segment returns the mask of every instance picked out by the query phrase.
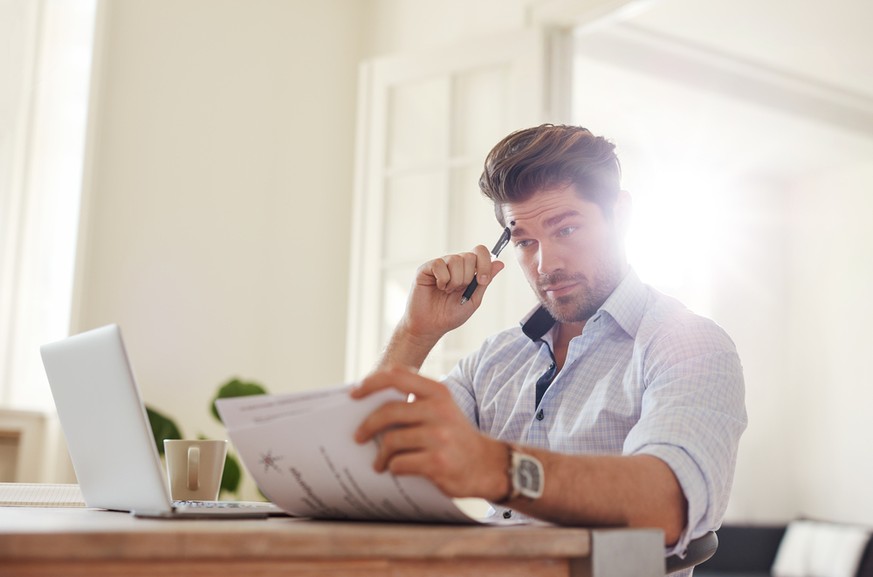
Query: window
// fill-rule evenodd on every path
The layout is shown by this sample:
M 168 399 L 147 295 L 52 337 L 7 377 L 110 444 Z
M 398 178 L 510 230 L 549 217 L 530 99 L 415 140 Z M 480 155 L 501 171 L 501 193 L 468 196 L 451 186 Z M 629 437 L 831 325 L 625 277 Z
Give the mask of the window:
M 0 406 L 20 409 L 51 410 L 53 404 L 39 355 L 39 345 L 68 335 L 81 190 L 96 0 L 10 0 L 0 4 L 0 36 L 11 49 L 0 56 L 0 142 Z

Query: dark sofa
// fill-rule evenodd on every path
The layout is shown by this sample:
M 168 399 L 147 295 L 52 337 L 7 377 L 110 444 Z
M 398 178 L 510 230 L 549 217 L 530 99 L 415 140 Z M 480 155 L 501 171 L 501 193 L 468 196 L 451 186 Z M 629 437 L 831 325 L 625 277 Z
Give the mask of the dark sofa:
M 768 577 L 782 539 L 786 530 L 786 526 L 735 525 L 726 525 L 717 531 L 719 546 L 713 557 L 695 568 L 694 577 Z M 873 539 L 868 543 L 859 566 L 857 577 L 873 577 Z

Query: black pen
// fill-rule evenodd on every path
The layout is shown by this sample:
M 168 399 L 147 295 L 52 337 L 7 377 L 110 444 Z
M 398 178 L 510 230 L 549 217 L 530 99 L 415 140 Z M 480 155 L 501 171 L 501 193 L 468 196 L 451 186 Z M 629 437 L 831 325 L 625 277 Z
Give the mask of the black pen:
M 490 252 L 496 258 L 508 243 L 511 236 L 511 232 L 509 227 L 505 227 L 499 239 Z M 477 279 L 475 276 L 463 293 L 460 304 L 463 304 L 470 300 L 478 285 Z

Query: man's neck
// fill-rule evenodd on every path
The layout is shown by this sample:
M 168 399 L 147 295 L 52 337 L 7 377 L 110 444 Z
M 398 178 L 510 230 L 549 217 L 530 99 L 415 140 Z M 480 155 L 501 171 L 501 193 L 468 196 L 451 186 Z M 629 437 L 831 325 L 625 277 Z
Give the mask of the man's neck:
M 570 341 L 574 338 L 581 335 L 587 321 L 573 322 L 565 323 L 556 320 L 556 322 L 552 332 L 553 336 L 552 348 L 558 370 L 562 369 L 568 350 Z M 622 281 L 627 275 L 630 269 L 628 263 L 623 260 L 620 269 L 619 279 L 610 293 L 610 295 L 615 291 Z

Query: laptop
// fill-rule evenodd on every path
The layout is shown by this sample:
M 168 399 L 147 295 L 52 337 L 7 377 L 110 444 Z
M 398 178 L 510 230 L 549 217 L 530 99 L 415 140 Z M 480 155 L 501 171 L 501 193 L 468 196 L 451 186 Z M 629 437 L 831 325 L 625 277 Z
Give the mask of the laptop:
M 89 507 L 130 512 L 140 517 L 183 518 L 206 518 L 229 517 L 261 518 L 284 513 L 273 503 L 224 501 L 196 502 L 173 502 L 144 405 L 129 362 L 119 326 L 112 324 L 41 346 L 41 355 L 72 462 L 85 503 Z

